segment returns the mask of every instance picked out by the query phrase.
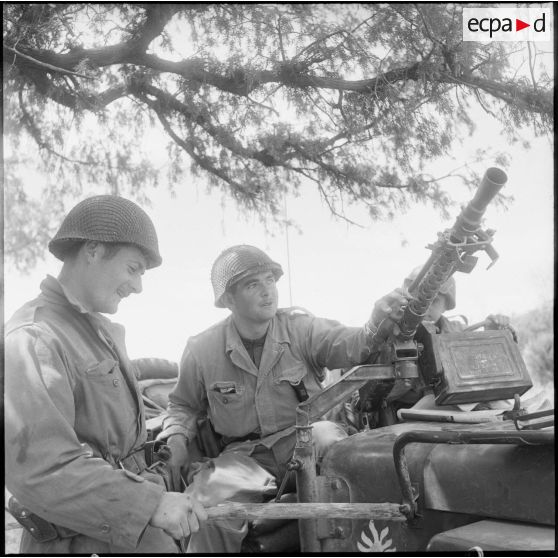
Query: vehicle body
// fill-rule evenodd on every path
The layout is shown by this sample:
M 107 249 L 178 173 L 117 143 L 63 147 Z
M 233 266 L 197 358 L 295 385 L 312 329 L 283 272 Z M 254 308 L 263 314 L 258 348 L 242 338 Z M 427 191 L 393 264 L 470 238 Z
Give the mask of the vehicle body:
M 499 368 L 491 368 L 491 358 L 484 358 L 486 367 L 474 382 L 469 376 L 469 398 L 455 378 L 446 381 L 445 396 L 488 401 L 506 398 L 513 390 L 517 390 L 515 409 L 510 404 L 507 411 L 463 411 L 447 406 L 398 412 L 398 416 L 406 418 L 395 423 L 361 431 L 333 445 L 322 462 L 317 477 L 303 473 L 312 469 L 312 459 L 305 459 L 305 440 L 297 446 L 294 457 L 303 501 L 392 503 L 400 504 L 401 517 L 344 519 L 330 518 L 301 523 L 301 549 L 310 552 L 461 552 L 554 550 L 555 528 L 554 431 L 550 411 L 530 413 L 522 407 L 520 394 L 530 386 L 525 370 L 512 366 L 523 362 L 508 332 L 479 332 L 474 335 L 454 333 L 446 335 L 461 353 L 468 347 L 472 362 L 478 363 L 479 339 L 485 338 L 485 357 L 490 354 L 489 347 L 499 354 Z M 343 383 L 350 383 L 350 376 L 387 375 L 388 369 L 361 366 L 348 372 L 335 386 L 326 388 L 322 399 L 332 400 L 344 390 Z M 318 399 L 301 406 L 301 428 L 326 406 Z M 499 392 L 485 388 L 498 383 L 497 376 L 505 375 L 509 384 Z M 442 373 L 461 372 L 461 380 L 471 371 L 456 368 Z M 509 361 L 502 356 L 502 343 L 511 350 Z M 459 386 L 448 390 L 448 383 Z
M 517 438 L 501 444 L 440 443 L 435 440 L 440 432 L 455 434 L 474 431 L 470 427 L 461 425 L 443 429 L 439 423 L 408 422 L 357 434 L 334 445 L 321 468 L 322 498 L 327 501 L 346 501 L 401 502 L 402 497 L 393 455 L 394 447 L 408 434 L 405 455 L 417 508 L 414 516 L 403 522 L 361 519 L 350 521 L 331 519 L 317 526 L 319 552 L 380 552 L 469 551 L 473 549 L 508 551 L 554 550 L 554 448 L 541 437 L 534 446 L 524 444 Z M 479 430 L 479 432 L 501 435 L 501 440 L 506 440 L 506 430 Z

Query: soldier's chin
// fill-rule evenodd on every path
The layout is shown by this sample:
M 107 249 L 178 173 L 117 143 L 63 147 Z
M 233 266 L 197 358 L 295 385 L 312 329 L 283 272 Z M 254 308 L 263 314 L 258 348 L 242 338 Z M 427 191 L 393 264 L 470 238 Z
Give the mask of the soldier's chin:
M 118 307 L 120 302 L 120 300 L 117 301 L 113 303 L 108 303 L 102 307 L 104 308 L 96 311 L 106 314 L 114 314 L 118 311 Z
M 269 306 L 264 306 L 262 307 L 262 311 L 265 316 L 269 318 L 271 318 L 275 315 L 277 310 L 277 306 L 275 305 L 271 305 Z

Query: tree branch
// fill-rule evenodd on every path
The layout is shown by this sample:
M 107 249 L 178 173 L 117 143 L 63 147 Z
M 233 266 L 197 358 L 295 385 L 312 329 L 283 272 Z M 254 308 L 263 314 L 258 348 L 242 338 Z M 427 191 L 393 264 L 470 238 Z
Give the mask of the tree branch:
M 160 4 L 147 4 L 145 13 L 146 17 L 143 25 L 138 29 L 135 32 L 131 42 L 135 43 L 135 50 L 145 51 L 151 42 L 162 33 L 165 27 L 175 14 L 185 8 L 183 5 L 175 4 L 168 4 L 162 3 Z M 200 8 L 199 4 L 191 7 L 194 8 Z
M 350 219 L 337 211 L 334 205 L 331 201 L 329 196 L 323 187 L 320 181 L 307 172 L 303 168 L 297 167 L 293 167 L 292 170 L 304 176 L 314 182 L 317 186 L 319 191 L 322 198 L 326 203 L 331 213 L 335 216 L 345 221 L 350 224 L 354 225 L 361 228 L 365 228 L 363 226 L 356 222 Z
M 19 56 L 30 62 L 34 66 L 38 68 L 45 69 L 46 71 L 59 73 L 65 75 L 71 75 L 91 80 L 95 79 L 94 77 L 60 68 L 33 58 L 16 50 L 16 49 L 9 46 L 4 43 L 3 48 L 8 51 L 13 53 L 17 56 Z
M 24 61 L 12 60 L 6 60 L 7 53 L 3 55 L 4 61 L 11 62 L 18 66 L 25 66 L 31 58 L 33 65 L 49 65 L 55 67 L 59 71 L 73 72 L 83 61 L 87 61 L 88 65 L 95 67 L 104 67 L 118 64 L 133 63 L 135 56 L 145 51 L 154 38 L 160 35 L 166 25 L 178 10 L 185 9 L 183 5 L 167 4 L 160 5 L 148 5 L 145 22 L 135 31 L 129 40 L 105 47 L 86 49 L 79 47 L 73 48 L 66 53 L 57 53 L 52 51 L 20 47 L 18 55 L 22 57 Z M 200 8 L 197 4 L 191 7 Z
M 250 199 L 256 206 L 254 193 L 249 191 L 241 184 L 235 181 L 224 172 L 213 165 L 207 158 L 203 157 L 196 152 L 194 148 L 176 134 L 169 123 L 158 104 L 145 97 L 143 100 L 155 113 L 167 133 L 173 140 L 179 146 L 190 155 L 195 162 L 202 168 L 224 181 L 232 187 L 233 191 L 235 191 L 245 199 Z
M 133 92 L 137 95 L 149 95 L 156 98 L 157 102 L 150 101 L 149 106 L 155 110 L 155 106 L 159 112 L 165 108 L 170 109 L 179 113 L 190 122 L 198 125 L 214 138 L 222 145 L 239 156 L 252 158 L 258 160 L 270 167 L 270 160 L 261 156 L 256 152 L 248 149 L 241 144 L 232 134 L 222 127 L 217 126 L 213 124 L 208 116 L 199 112 L 195 112 L 186 105 L 170 94 L 149 84 L 141 83 L 135 83 L 133 86 Z M 142 96 L 143 101 L 148 97 Z
M 59 104 L 75 110 L 80 106 L 85 109 L 97 111 L 107 106 L 116 100 L 128 94 L 128 86 L 124 84 L 117 85 L 99 93 L 87 95 L 82 91 L 78 90 L 74 92 L 63 87 L 55 85 L 44 73 L 38 72 L 29 72 L 28 76 L 35 86 L 38 92 Z
M 418 63 L 389 70 L 372 78 L 360 80 L 353 80 L 315 75 L 305 71 L 304 65 L 292 61 L 279 63 L 276 70 L 251 71 L 243 68 L 231 75 L 222 75 L 217 67 L 213 68 L 200 59 L 188 59 L 176 62 L 164 59 L 144 52 L 145 41 L 153 37 L 153 33 L 163 25 L 165 18 L 153 16 L 155 20 L 145 28 L 139 37 L 123 43 L 95 49 L 74 49 L 64 54 L 41 50 L 20 48 L 19 52 L 42 64 L 47 64 L 72 72 L 84 61 L 95 68 L 119 64 L 129 64 L 142 65 L 156 71 L 173 73 L 192 81 L 213 86 L 222 91 L 245 96 L 269 82 L 301 89 L 312 87 L 356 92 L 364 95 L 373 94 L 377 96 L 383 95 L 398 82 L 411 81 L 435 81 L 449 83 L 458 83 L 475 88 L 480 88 L 508 103 L 521 103 L 526 110 L 553 116 L 553 106 L 550 93 L 546 98 L 541 98 L 512 83 L 504 84 L 471 75 L 455 76 L 432 63 Z M 15 61 L 8 58 L 7 63 L 23 66 L 31 64 L 28 60 L 16 56 Z M 162 11 L 167 21 L 176 10 Z M 4 60 L 11 55 L 5 50 Z

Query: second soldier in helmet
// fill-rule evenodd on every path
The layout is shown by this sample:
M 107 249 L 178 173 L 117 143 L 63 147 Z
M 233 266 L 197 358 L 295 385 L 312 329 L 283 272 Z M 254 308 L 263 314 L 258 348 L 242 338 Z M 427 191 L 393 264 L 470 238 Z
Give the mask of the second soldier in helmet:
M 172 447 L 175 472 L 188 473 L 199 418 L 206 414 L 222 441 L 222 453 L 227 460 L 214 459 L 213 477 L 221 481 L 212 483 L 212 475 L 193 475 L 191 489 L 202 499 L 212 500 L 213 493 L 222 489 L 222 476 L 217 469 L 225 463 L 230 468 L 236 459 L 245 465 L 247 459 L 263 473 L 261 477 L 263 485 L 272 477 L 281 482 L 294 449 L 296 410 L 298 403 L 322 390 L 323 368 L 342 368 L 364 363 L 375 353 L 382 341 L 378 332 L 381 324 L 400 319 L 403 307 L 409 301 L 405 290 L 397 289 L 379 300 L 375 305 L 369 322 L 363 327 L 347 327 L 334 320 L 315 317 L 299 308 L 278 309 L 277 282 L 283 273 L 281 266 L 258 248 L 240 244 L 223 251 L 214 263 L 211 274 L 216 306 L 230 309 L 230 316 L 189 340 L 181 360 L 178 384 L 170 394 L 168 411 L 161 436 Z M 191 537 L 188 552 L 238 553 L 247 528 L 244 521 L 232 520 L 207 526 Z M 337 424 L 320 420 L 313 426 L 318 464 L 326 445 L 347 435 Z
M 444 314 L 446 311 L 453 310 L 456 306 L 456 283 L 453 275 L 442 285 L 437 295 L 432 302 L 425 316 L 424 320 L 434 323 L 440 333 L 447 333 L 455 331 L 463 331 L 467 325 L 467 319 L 460 315 L 464 319 L 465 325 L 460 321 L 448 319 Z M 499 314 L 491 314 L 486 317 L 483 323 L 485 330 L 509 329 L 513 331 L 510 325 L 509 317 Z M 407 290 L 416 278 L 421 270 L 423 266 L 418 266 L 411 271 L 404 281 L 403 286 Z

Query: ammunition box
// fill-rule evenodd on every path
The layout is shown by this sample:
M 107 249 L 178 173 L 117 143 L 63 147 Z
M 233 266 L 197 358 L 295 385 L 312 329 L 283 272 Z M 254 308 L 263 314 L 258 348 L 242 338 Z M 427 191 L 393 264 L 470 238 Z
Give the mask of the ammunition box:
M 433 387 L 437 405 L 447 405 L 489 401 L 513 398 L 515 394 L 521 395 L 533 386 L 517 344 L 513 340 L 511 332 L 507 330 L 447 333 L 437 334 L 427 327 L 421 326 L 417 332 L 417 339 L 424 347 L 419 359 L 419 364 L 425 381 Z

